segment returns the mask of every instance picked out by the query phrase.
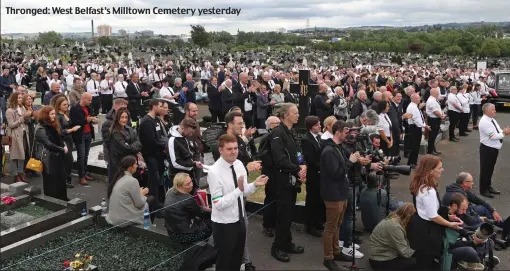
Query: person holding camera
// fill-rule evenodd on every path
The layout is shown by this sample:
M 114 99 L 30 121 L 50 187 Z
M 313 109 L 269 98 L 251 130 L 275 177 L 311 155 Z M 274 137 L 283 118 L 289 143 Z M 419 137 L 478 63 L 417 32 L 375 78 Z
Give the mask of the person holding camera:
M 349 132 L 348 126 L 346 122 L 339 120 L 334 123 L 332 128 L 333 138 L 329 139 L 324 142 L 324 148 L 321 155 L 320 169 L 321 173 L 320 175 L 321 185 L 320 183 L 321 196 L 324 201 L 326 208 L 326 219 L 325 230 L 323 235 L 324 255 L 324 266 L 331 270 L 340 270 L 335 261 L 343 261 L 348 260 L 348 257 L 343 257 L 339 245 L 339 231 L 347 205 L 346 202 L 349 197 L 349 188 L 348 173 L 352 170 L 353 164 L 359 162 L 361 155 L 357 152 L 351 153 L 348 159 L 345 150 L 340 146 L 345 140 Z
M 304 248 L 292 243 L 292 236 L 291 232 L 292 216 L 293 209 L 296 202 L 297 193 L 301 188 L 301 183 L 306 183 L 306 174 L 307 168 L 304 164 L 304 159 L 299 146 L 296 142 L 296 136 L 292 129 L 293 125 L 297 123 L 299 118 L 299 113 L 296 105 L 287 103 L 281 106 L 278 115 L 281 120 L 280 125 L 274 128 L 270 145 L 272 159 L 274 164 L 274 168 L 276 173 L 274 179 L 277 214 L 276 229 L 274 242 L 271 249 L 271 255 L 280 262 L 289 262 L 290 259 L 287 253 L 298 254 L 304 253 Z
M 446 226 L 447 227 L 458 231 L 463 223 L 458 218 L 449 216 L 447 208 L 441 205 L 438 189 L 439 185 L 438 181 L 442 174 L 443 168 L 441 159 L 437 156 L 427 154 L 421 158 L 410 185 L 409 190 L 413 198 L 413 202 L 417 210 L 416 214 L 412 218 L 407 230 L 409 242 L 412 249 L 416 250 L 417 265 L 426 270 L 434 270 L 439 268 L 436 260 L 440 258 L 443 245 L 443 237 Z M 449 221 L 450 218 L 455 221 L 453 222 Z M 428 232 L 430 234 L 423 234 Z

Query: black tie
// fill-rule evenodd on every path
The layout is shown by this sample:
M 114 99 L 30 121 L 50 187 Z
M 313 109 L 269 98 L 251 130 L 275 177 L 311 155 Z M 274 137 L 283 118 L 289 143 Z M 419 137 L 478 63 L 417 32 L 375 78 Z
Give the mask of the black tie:
M 240 222 L 243 217 L 243 214 L 242 205 L 240 197 L 238 197 L 237 200 L 238 204 L 239 220 Z M 236 173 L 234 169 L 234 168 L 233 164 L 231 167 L 235 188 L 238 188 L 237 179 Z
M 391 133 L 392 128 L 392 124 L 389 119 L 388 120 L 387 114 L 382 115 L 384 116 L 384 118 L 389 125 L 389 129 Z M 423 115 L 422 118 L 423 120 Z
M 494 119 L 491 120 L 491 121 L 495 128 L 497 133 L 499 133 L 499 129 L 497 127 L 496 122 L 495 124 Z M 498 140 L 502 143 L 503 143 L 503 139 Z
M 136 82 L 135 85 L 138 92 L 140 92 L 140 89 L 138 84 Z
M 321 144 L 320 146 L 321 139 L 319 135 L 317 135 L 316 138 L 317 142 L 320 148 Z
M 423 115 L 421 110 L 418 108 L 418 109 L 420 113 L 420 115 L 422 119 L 423 123 L 425 123 Z
M 94 79 L 94 90 L 98 89 L 97 88 L 96 81 Z

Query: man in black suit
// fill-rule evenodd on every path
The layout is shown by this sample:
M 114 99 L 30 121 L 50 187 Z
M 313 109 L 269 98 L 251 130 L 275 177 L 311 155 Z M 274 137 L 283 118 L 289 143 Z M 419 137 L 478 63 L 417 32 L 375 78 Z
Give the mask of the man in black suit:
M 233 92 L 232 87 L 232 83 L 230 79 L 227 79 L 224 86 L 219 86 L 217 90 L 221 91 L 221 95 L 222 109 L 224 114 L 228 113 L 230 109 L 234 106 Z
M 217 78 L 215 77 L 211 77 L 208 84 L 207 88 L 208 100 L 209 98 L 208 104 L 209 110 L 211 114 L 211 120 L 213 123 L 222 122 L 224 121 L 224 117 L 225 115 L 222 109 L 222 92 L 218 90 L 217 85 Z
M 139 84 L 139 77 L 138 73 L 133 73 L 130 77 L 130 81 L 126 89 L 126 93 L 128 97 L 128 110 L 133 121 L 138 121 L 139 119 L 140 110 L 142 105 L 142 97 L 148 97 L 148 92 L 143 92 Z
M 73 141 L 77 152 L 77 157 L 79 181 L 81 185 L 88 185 L 87 181 L 94 180 L 86 173 L 87 167 L 88 157 L 92 141 L 95 137 L 94 127 L 91 123 L 97 123 L 97 118 L 92 116 L 92 109 L 90 105 L 92 102 L 92 95 L 86 91 L 82 96 L 79 103 L 71 108 L 70 113 L 71 126 L 80 126 L 81 128 L 72 134 Z
M 321 147 L 321 141 L 319 133 L 321 130 L 321 126 L 320 119 L 315 116 L 307 116 L 305 119 L 305 126 L 308 131 L 304 136 L 301 142 L 301 146 L 307 167 L 306 201 L 305 200 L 306 222 L 307 232 L 312 235 L 317 237 L 321 237 L 321 233 L 325 219 L 325 206 L 320 196 L 320 161 L 322 148 Z
M 333 100 L 331 99 L 327 96 L 328 87 L 325 83 L 321 83 L 319 88 L 319 92 L 314 98 L 314 105 L 316 110 L 316 114 L 319 118 L 322 125 L 323 124 L 325 119 L 329 116 L 330 116 L 332 112 L 331 111 L 333 103 Z
M 350 119 L 354 119 L 361 115 L 363 112 L 367 111 L 367 107 L 366 103 L 367 99 L 367 95 L 365 91 L 361 90 L 357 92 L 356 97 L 357 97 L 354 101 L 352 106 L 350 115 Z
M 243 115 L 243 119 L 245 123 L 245 127 L 249 128 L 253 126 L 254 118 L 254 112 L 253 108 L 257 98 L 256 93 L 256 88 L 253 86 L 249 86 L 248 81 L 249 83 L 248 73 L 241 73 L 239 77 L 239 82 L 240 83 L 233 85 L 233 104 L 241 109 Z
M 217 82 L 217 87 L 220 88 L 220 87 L 223 83 L 225 80 L 225 75 L 224 66 L 222 65 L 219 66 L 220 72 L 219 70 L 217 78 L 218 84 Z
M 394 143 L 390 151 L 391 156 L 400 156 L 400 149 L 401 135 L 403 132 L 403 119 L 406 119 L 409 115 L 404 113 L 402 99 L 402 94 L 396 90 L 393 94 L 392 102 L 390 102 L 391 108 L 390 106 L 390 111 L 388 114 L 392 123 L 398 127 L 393 127 L 394 131 Z M 396 114 L 392 113 L 395 112 Z
M 406 112 L 408 107 L 411 102 L 411 98 L 412 94 L 416 93 L 415 91 L 416 89 L 413 84 L 409 86 L 404 89 L 406 95 L 403 95 L 402 100 L 402 108 L 403 112 Z M 407 121 L 403 121 L 404 132 L 405 130 L 404 139 L 404 157 L 408 158 L 409 157 L 410 149 L 410 139 L 409 126 Z

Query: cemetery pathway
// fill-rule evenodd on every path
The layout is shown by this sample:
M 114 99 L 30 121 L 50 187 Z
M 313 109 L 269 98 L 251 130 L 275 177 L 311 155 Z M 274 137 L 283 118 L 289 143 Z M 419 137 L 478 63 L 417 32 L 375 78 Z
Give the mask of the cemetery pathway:
M 326 270 L 322 265 L 322 239 L 314 237 L 299 231 L 293 230 L 294 239 L 296 243 L 305 246 L 305 253 L 301 255 L 291 255 L 291 263 L 281 263 L 273 259 L 270 255 L 271 239 L 262 234 L 261 220 L 255 216 L 251 219 L 248 231 L 248 243 L 252 261 L 258 270 Z M 440 180 L 441 193 L 443 195 L 446 185 L 454 182 L 456 174 L 462 171 L 470 172 L 473 176 L 475 181 L 475 191 L 478 192 L 479 162 L 478 153 L 479 139 L 478 132 L 474 131 L 470 136 L 464 137 L 457 143 L 443 140 L 438 143 L 437 148 L 442 154 L 444 173 Z M 500 213 L 503 218 L 510 216 L 510 174 L 508 174 L 510 157 L 510 140 L 506 138 L 505 145 L 500 152 L 494 175 L 494 187 L 502 191 L 502 194 L 493 199 L 487 199 Z M 106 181 L 95 181 L 86 186 L 77 185 L 72 189 L 68 189 L 69 198 L 77 197 L 87 201 L 88 207 L 100 204 L 102 198 L 106 196 Z M 400 178 L 392 181 L 392 195 L 400 200 L 412 201 L 407 189 L 411 178 L 407 176 L 401 176 Z M 504 261 L 494 270 L 510 270 L 510 249 L 495 253 Z M 361 246 L 361 252 L 365 253 L 365 258 L 357 261 L 358 265 L 366 270 L 371 270 L 368 263 L 367 246 L 369 235 L 365 233 L 364 238 L 365 242 Z M 506 127 L 510 125 L 510 110 L 498 113 L 497 119 L 501 127 Z M 163 219 L 156 219 L 156 230 L 165 232 Z M 42 178 L 30 179 L 30 183 L 42 189 Z M 339 263 L 340 267 L 351 263 Z M 362 228 L 362 224 L 358 222 L 358 228 Z M 361 214 L 357 213 L 358 219 Z M 76 179 L 72 182 L 77 183 Z M 404 158 L 403 164 L 406 162 Z

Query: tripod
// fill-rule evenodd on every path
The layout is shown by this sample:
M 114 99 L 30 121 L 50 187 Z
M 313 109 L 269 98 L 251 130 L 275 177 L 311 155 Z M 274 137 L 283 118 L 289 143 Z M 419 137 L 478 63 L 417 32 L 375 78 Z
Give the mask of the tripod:
M 357 175 L 354 179 L 353 187 L 352 192 L 352 199 L 353 203 L 352 206 L 353 218 L 352 222 L 351 243 L 351 248 L 353 252 L 352 254 L 352 258 L 351 265 L 349 266 L 345 265 L 344 267 L 348 268 L 350 270 L 359 270 L 364 269 L 357 266 L 356 261 L 355 255 L 356 251 L 355 246 L 355 233 L 356 213 L 356 185 L 360 179 L 361 178 Z

